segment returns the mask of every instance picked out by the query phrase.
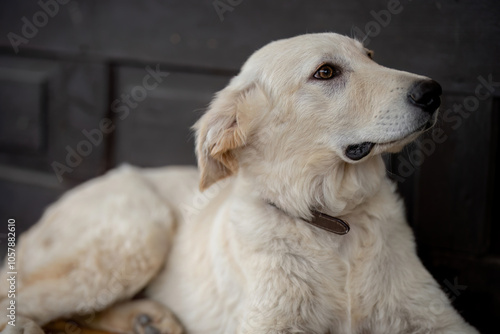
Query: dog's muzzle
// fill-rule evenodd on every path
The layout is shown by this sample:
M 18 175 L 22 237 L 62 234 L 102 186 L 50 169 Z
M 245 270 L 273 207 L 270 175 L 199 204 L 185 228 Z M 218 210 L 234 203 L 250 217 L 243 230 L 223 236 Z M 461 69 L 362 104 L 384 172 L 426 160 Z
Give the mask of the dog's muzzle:
M 440 106 L 441 102 L 440 98 L 442 91 L 440 84 L 433 80 L 429 79 L 427 79 L 416 82 L 410 90 L 407 97 L 409 102 L 424 112 L 430 114 L 430 119 L 427 123 L 416 130 L 415 132 L 419 131 L 423 131 L 433 126 L 436 118 L 432 116 Z M 375 145 L 373 142 L 365 142 L 357 144 L 349 145 L 345 150 L 345 155 L 350 159 L 354 161 L 360 160 L 369 154 Z

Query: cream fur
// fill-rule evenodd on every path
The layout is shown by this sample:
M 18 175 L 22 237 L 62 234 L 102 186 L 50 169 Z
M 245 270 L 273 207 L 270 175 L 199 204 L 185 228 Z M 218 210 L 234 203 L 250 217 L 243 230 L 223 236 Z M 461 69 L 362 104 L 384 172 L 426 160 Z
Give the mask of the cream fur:
M 360 42 L 332 33 L 306 35 L 271 43 L 257 51 L 225 89 L 218 93 L 207 113 L 196 124 L 199 172 L 193 168 L 171 167 L 153 170 L 121 168 L 71 191 L 47 211 L 39 223 L 23 236 L 19 248 L 22 279 L 19 288 L 19 312 L 41 324 L 55 318 L 76 313 L 83 299 L 90 311 L 104 309 L 146 287 L 146 296 L 168 306 L 178 317 L 189 334 L 236 333 L 344 333 L 477 333 L 455 311 L 440 288 L 418 259 L 412 232 L 405 220 L 403 204 L 393 184 L 386 176 L 380 153 L 397 151 L 418 136 L 417 127 L 436 118 L 407 103 L 407 93 L 412 84 L 425 77 L 382 67 L 371 60 Z M 307 224 L 298 217 L 309 218 L 313 208 L 349 221 L 352 230 L 345 236 L 334 235 Z M 344 153 L 346 146 L 367 141 L 377 143 L 371 153 L 359 161 L 353 162 Z M 313 73 L 323 63 L 332 63 L 341 68 L 339 77 L 330 80 L 314 80 Z M 110 289 L 111 278 L 116 271 L 127 272 L 123 289 Z M 106 301 L 98 303 L 104 290 L 110 295 Z

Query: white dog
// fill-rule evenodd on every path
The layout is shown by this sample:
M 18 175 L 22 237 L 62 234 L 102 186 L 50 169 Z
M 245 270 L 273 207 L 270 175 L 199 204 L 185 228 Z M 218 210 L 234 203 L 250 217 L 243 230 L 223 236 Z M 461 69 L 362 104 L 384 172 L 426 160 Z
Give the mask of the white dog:
M 478 333 L 454 311 L 442 290 L 418 259 L 412 232 L 405 219 L 403 202 L 396 193 L 396 185 L 387 178 L 381 152 L 396 152 L 434 124 L 440 102 L 441 86 L 425 77 L 382 67 L 371 59 L 372 53 L 355 40 L 331 33 L 305 35 L 274 42 L 255 52 L 225 89 L 218 93 L 205 115 L 195 125 L 199 171 L 189 167 L 172 167 L 150 170 L 123 167 L 74 189 L 47 210 L 39 223 L 23 235 L 18 246 L 17 325 L 35 333 L 40 326 L 56 318 L 76 316 L 87 326 L 124 333 L 252 333 L 383 334 L 406 333 Z M 3 313 L 8 306 L 7 286 L 2 286 L 0 306 Z M 3 315 L 0 324 L 10 331 L 9 318 Z M 143 288 L 144 300 L 129 300 Z

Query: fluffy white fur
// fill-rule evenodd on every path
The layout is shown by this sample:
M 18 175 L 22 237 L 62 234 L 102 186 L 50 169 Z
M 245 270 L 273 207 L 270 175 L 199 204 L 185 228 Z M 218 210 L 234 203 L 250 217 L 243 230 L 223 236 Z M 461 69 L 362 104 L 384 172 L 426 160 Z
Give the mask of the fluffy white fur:
M 403 204 L 393 183 L 386 176 L 380 153 L 397 151 L 418 136 L 418 128 L 436 117 L 408 103 L 407 94 L 413 84 L 424 77 L 383 67 L 371 60 L 366 49 L 357 41 L 332 33 L 299 36 L 271 43 L 252 55 L 240 72 L 215 98 L 208 111 L 195 125 L 199 171 L 188 167 L 173 167 L 151 170 L 124 167 L 74 189 L 47 210 L 40 222 L 21 238 L 18 249 L 18 313 L 41 324 L 62 316 L 90 313 L 112 307 L 117 301 L 129 298 L 144 287 L 146 296 L 170 308 L 189 334 L 236 333 L 334 333 L 338 334 L 363 333 L 478 333 L 457 314 L 440 288 L 418 259 L 412 232 L 405 220 Z M 344 236 L 332 234 L 305 223 L 314 208 L 349 222 L 352 230 Z M 358 161 L 352 161 L 345 154 L 346 146 L 367 141 L 377 143 L 369 155 Z M 341 71 L 333 80 L 317 80 L 312 76 L 322 63 L 335 64 Z M 0 302 L 1 312 L 5 312 L 6 299 Z M 0 299 L 7 296 L 3 286 Z

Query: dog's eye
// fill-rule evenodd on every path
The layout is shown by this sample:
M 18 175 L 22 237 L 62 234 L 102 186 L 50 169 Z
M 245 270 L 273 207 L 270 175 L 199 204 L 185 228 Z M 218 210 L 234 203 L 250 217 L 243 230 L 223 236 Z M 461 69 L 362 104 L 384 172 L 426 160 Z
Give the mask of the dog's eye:
M 315 72 L 314 77 L 314 78 L 324 80 L 332 79 L 338 72 L 336 69 L 329 65 L 323 65 Z

